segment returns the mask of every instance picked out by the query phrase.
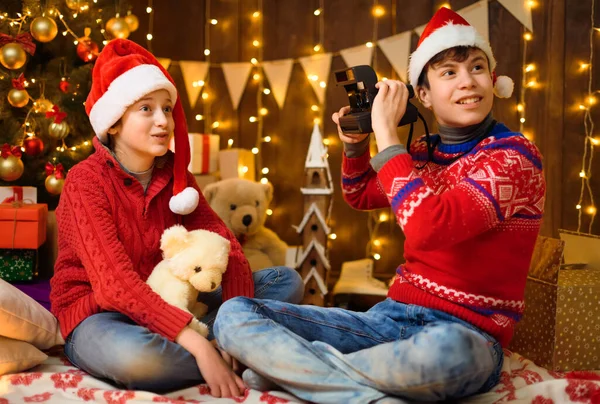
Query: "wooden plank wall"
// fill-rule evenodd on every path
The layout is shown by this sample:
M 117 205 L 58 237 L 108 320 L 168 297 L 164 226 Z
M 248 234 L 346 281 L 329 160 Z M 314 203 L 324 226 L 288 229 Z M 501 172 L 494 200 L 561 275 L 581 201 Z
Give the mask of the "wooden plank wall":
M 587 86 L 586 76 L 577 70 L 578 62 L 586 59 L 589 52 L 590 0 L 575 1 L 543 0 L 533 12 L 534 40 L 528 44 L 527 62 L 536 64 L 540 89 L 527 91 L 526 130 L 532 133 L 545 158 L 548 193 L 543 233 L 556 236 L 558 228 L 577 229 L 577 213 L 574 209 L 580 188 L 579 174 L 583 147 L 583 114 L 574 107 L 583 99 Z M 285 106 L 280 111 L 272 95 L 263 97 L 263 105 L 270 110 L 264 121 L 264 135 L 273 136 L 273 142 L 264 146 L 261 158 L 270 171 L 269 178 L 275 187 L 274 214 L 267 222 L 288 244 L 299 244 L 300 240 L 292 227 L 302 220 L 303 203 L 299 188 L 313 120 L 319 114 L 310 110 L 311 105 L 318 103 L 300 65 L 295 63 Z M 331 140 L 329 159 L 336 188 L 332 225 L 339 238 L 330 244 L 333 284 L 343 261 L 364 258 L 368 237 L 366 213 L 354 211 L 343 203 L 339 187 L 342 149 L 329 116 L 346 103 L 345 95 L 329 76 L 324 109 L 324 135 Z M 312 47 L 319 41 L 319 20 L 312 12 L 319 7 L 319 0 L 263 0 L 264 61 L 312 55 Z M 181 60 L 204 60 L 205 37 L 204 30 L 206 0 L 178 0 L 177 4 L 164 0 L 154 1 L 155 12 L 153 50 L 157 56 Z M 259 55 L 251 42 L 258 36 L 260 20 L 250 18 L 258 5 L 258 0 L 210 0 L 210 18 L 218 18 L 219 24 L 210 30 L 211 63 L 247 61 Z M 511 76 L 516 84 L 514 96 L 507 100 L 497 100 L 494 107 L 494 116 L 516 131 L 520 127 L 516 107 L 523 70 L 523 27 L 498 1 L 489 1 L 490 39 L 498 62 L 497 73 Z M 374 40 L 375 21 L 371 13 L 375 0 L 324 0 L 324 49 L 335 52 Z M 221 135 L 221 148 L 226 147 L 227 139 L 233 138 L 237 147 L 252 148 L 256 141 L 256 124 L 248 121 L 249 116 L 256 115 L 257 83 L 251 79 L 237 111 L 232 109 L 222 71 L 216 66 L 210 70 L 211 110 L 213 118 L 226 123 L 214 132 Z M 442 2 L 435 0 L 405 1 L 397 0 L 378 0 L 388 13 L 377 21 L 377 38 L 383 38 L 425 24 Z M 402 262 L 403 236 L 398 227 L 390 222 L 381 226 L 380 233 L 383 237 L 382 259 L 376 263 L 376 275 L 382 279 L 391 278 L 397 265 Z M 130 38 L 144 45 L 148 26 L 147 0 L 132 0 L 133 12 L 140 17 L 140 29 Z M 377 48 L 374 65 L 381 76 L 396 77 L 384 55 Z M 204 113 L 201 99 L 194 110 L 187 109 L 190 132 L 203 132 L 203 123 L 194 120 L 194 115 Z M 454 10 L 473 4 L 475 0 L 454 0 L 449 2 Z M 181 88 L 185 88 L 176 63 L 170 70 Z M 334 56 L 331 71 L 346 67 L 341 57 Z M 421 108 L 432 131 L 436 130 L 432 115 Z M 593 186 L 600 199 L 600 185 L 596 177 Z M 413 49 L 419 39 L 413 34 Z M 597 222 L 594 233 L 600 232 Z

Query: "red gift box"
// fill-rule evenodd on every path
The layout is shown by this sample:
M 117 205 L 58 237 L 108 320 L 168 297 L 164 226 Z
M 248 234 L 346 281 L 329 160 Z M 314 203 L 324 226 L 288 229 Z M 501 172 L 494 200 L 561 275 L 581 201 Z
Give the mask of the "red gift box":
M 218 169 L 218 155 L 220 143 L 220 139 L 219 135 L 191 133 L 188 134 L 190 149 L 190 163 L 187 169 L 194 174 L 210 174 L 216 172 Z M 170 146 L 171 150 L 177 153 L 173 140 L 172 138 Z
M 5 249 L 37 249 L 46 241 L 46 227 L 48 215 L 48 208 L 46 204 L 18 204 L 0 204 L 0 248 Z

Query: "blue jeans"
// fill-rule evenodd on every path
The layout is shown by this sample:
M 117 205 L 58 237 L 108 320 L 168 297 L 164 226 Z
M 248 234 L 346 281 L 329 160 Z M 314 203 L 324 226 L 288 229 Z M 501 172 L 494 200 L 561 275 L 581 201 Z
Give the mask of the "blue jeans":
M 503 361 L 503 350 L 495 339 L 463 321 L 443 312 L 413 305 L 408 305 L 387 299 L 364 313 L 335 308 L 304 306 L 265 300 L 237 297 L 226 302 L 220 309 L 214 324 L 214 332 L 220 346 L 257 373 L 302 399 L 317 403 L 368 403 L 392 396 L 421 401 L 434 401 L 459 398 L 490 390 L 498 382 Z
M 95 377 L 131 390 L 143 390 L 157 392 L 166 392 L 200 384 L 203 380 L 194 357 L 180 345 L 169 340 L 138 325 L 125 315 L 115 312 L 104 312 L 88 317 L 77 326 L 67 338 L 65 346 L 65 354 L 74 365 Z M 301 277 L 295 270 L 284 267 L 276 267 L 254 272 L 255 297 L 266 298 L 298 303 L 302 300 L 304 287 Z M 203 294 L 198 298 L 209 306 L 209 313 L 201 320 L 207 324 L 211 330 L 209 338 L 212 338 L 212 324 L 221 303 L 221 289 L 207 294 Z

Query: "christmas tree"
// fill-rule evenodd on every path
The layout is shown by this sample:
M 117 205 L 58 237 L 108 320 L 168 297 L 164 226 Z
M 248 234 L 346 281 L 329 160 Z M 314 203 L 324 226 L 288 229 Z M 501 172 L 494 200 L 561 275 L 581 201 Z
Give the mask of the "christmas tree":
M 2 0 L 0 11 L 0 186 L 33 186 L 38 188 L 38 203 L 48 203 L 51 209 L 56 206 L 66 173 L 73 165 L 84 159 L 93 151 L 92 140 L 94 134 L 85 110 L 85 101 L 90 88 L 93 64 L 103 45 L 115 37 L 125 38 L 138 27 L 138 21 L 122 0 Z

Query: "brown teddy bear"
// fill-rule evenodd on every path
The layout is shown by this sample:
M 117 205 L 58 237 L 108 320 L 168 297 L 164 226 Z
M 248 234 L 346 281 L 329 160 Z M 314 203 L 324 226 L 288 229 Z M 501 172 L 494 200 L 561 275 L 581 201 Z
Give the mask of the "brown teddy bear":
M 204 189 L 203 193 L 210 206 L 233 232 L 242 245 L 243 251 L 250 264 L 251 270 L 255 271 L 270 267 L 284 265 L 288 246 L 272 230 L 265 228 L 266 213 L 273 196 L 273 186 L 269 183 L 265 184 L 237 178 L 231 178 L 207 185 Z

